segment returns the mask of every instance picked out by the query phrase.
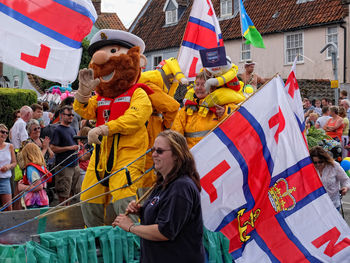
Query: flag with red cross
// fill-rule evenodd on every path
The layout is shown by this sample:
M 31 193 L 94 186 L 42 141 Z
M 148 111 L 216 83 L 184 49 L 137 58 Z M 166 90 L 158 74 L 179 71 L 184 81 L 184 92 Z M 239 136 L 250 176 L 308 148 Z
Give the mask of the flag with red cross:
M 211 231 L 220 231 L 230 240 L 229 251 L 236 262 L 284 262 L 347 262 L 350 257 L 350 229 L 332 203 L 321 182 L 311 160 L 293 111 L 290 106 L 282 79 L 278 75 L 244 103 L 240 108 L 203 140 L 191 149 L 194 156 L 201 179 L 202 190 L 201 194 L 204 225 Z
M 1 41 L 0 50 L 0 61 L 6 64 L 26 72 L 31 73 L 46 79 L 64 84 L 72 82 L 76 79 L 78 72 L 81 59 L 82 49 L 81 47 L 83 39 L 89 34 L 97 17 L 97 15 L 91 0 L 32 0 L 28 1 L 18 0 L 0 0 L 0 37 Z
M 305 127 L 305 121 L 303 108 L 301 95 L 298 83 L 297 84 L 296 73 L 296 69 L 297 57 L 296 57 L 292 66 L 291 71 L 286 81 L 285 86 L 285 90 L 287 93 L 287 98 L 294 114 L 297 119 L 299 126 L 300 130 L 304 133 Z
M 224 46 L 220 26 L 216 16 L 214 10 L 211 0 L 194 0 L 193 3 L 190 15 L 185 31 L 182 44 L 179 51 L 178 57 L 178 61 L 182 71 L 189 80 L 193 80 L 196 75 L 201 70 L 202 66 L 199 50 L 206 49 L 210 49 Z

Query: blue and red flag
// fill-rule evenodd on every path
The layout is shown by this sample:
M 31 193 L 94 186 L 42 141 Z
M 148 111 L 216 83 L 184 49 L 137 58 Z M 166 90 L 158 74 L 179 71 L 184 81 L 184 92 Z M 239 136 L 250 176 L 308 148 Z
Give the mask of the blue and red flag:
M 50 80 L 65 83 L 75 81 L 78 71 L 82 52 L 81 45 L 82 40 L 89 34 L 97 17 L 96 12 L 90 0 L 32 0 L 28 1 L 18 0 L 0 0 L 0 36 L 2 43 L 0 47 L 0 60 L 4 63 L 22 70 Z
M 202 192 L 202 207 L 204 223 L 209 230 L 222 232 L 230 241 L 229 251 L 236 262 L 345 262 L 350 256 L 350 229 L 334 206 L 324 188 L 312 163 L 294 114 L 289 104 L 282 79 L 276 76 L 217 128 L 192 149 L 201 178 Z
M 223 41 L 220 28 L 211 0 L 194 0 L 189 19 L 184 35 L 183 40 L 178 56 L 178 61 L 182 71 L 189 80 L 193 80 L 202 67 L 199 50 L 204 49 L 210 49 L 219 47 L 223 47 Z

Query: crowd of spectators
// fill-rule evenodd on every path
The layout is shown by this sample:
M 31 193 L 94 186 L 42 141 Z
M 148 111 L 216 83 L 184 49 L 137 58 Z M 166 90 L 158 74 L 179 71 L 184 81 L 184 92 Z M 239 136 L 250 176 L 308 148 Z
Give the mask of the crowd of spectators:
M 12 197 L 18 194 L 24 187 L 26 183 L 30 185 L 38 182 L 33 181 L 33 169 L 36 180 L 44 175 L 44 168 L 55 174 L 54 181 L 42 187 L 53 187 L 55 195 L 49 196 L 51 202 L 55 197 L 58 202 L 63 202 L 73 195 L 80 192 L 80 188 L 91 156 L 90 149 L 85 139 L 90 129 L 95 127 L 92 121 L 82 119 L 72 108 L 74 97 L 67 97 L 61 104 L 59 109 L 55 112 L 50 112 L 47 103 L 36 103 L 30 106 L 24 106 L 13 113 L 14 125 L 9 129 L 4 125 L 0 125 L 0 152 L 3 152 L 0 159 L 0 199 L 3 204 L 10 202 Z M 350 103 L 346 91 L 342 91 L 338 102 L 339 106 L 333 106 L 328 98 L 310 100 L 308 97 L 303 99 L 306 133 L 312 127 L 320 130 L 342 145 L 342 158 L 347 157 L 350 149 L 349 138 Z M 31 163 L 24 163 L 22 154 L 24 147 L 29 144 L 36 146 L 35 150 L 39 149 L 40 157 L 36 156 L 40 166 L 44 167 L 42 171 Z M 181 123 L 181 114 L 177 115 L 173 129 L 185 135 L 190 148 L 203 138 L 202 134 L 195 143 L 191 143 L 192 136 L 186 136 L 189 132 L 186 125 L 192 129 L 196 127 L 196 123 Z M 46 204 L 45 197 L 41 196 L 42 202 L 31 201 L 26 197 L 23 202 L 18 201 L 7 207 L 7 210 L 16 209 L 22 209 L 26 206 L 35 207 Z M 200 94 L 205 78 L 200 74 L 195 82 L 194 90 L 197 97 L 201 99 L 207 95 L 206 93 Z M 230 113 L 226 111 L 231 107 L 227 106 L 219 106 L 214 113 L 219 121 L 222 116 Z M 196 134 L 203 130 L 208 131 L 213 127 L 207 127 L 203 124 L 200 129 L 191 131 Z M 40 194 L 45 190 L 39 187 Z M 183 107 L 180 111 L 185 111 L 187 107 Z M 42 156 L 44 164 L 40 162 Z M 28 196 L 37 196 L 37 193 Z M 78 139 L 74 137 L 78 134 Z
M 81 119 L 72 109 L 73 97 L 67 97 L 55 112 L 50 111 L 47 103 L 36 103 L 29 106 L 24 106 L 13 113 L 14 124 L 11 129 L 0 123 L 0 200 L 2 205 L 9 204 L 6 210 L 43 207 L 49 205 L 49 201 L 63 202 L 73 195 L 79 192 L 81 183 L 91 156 L 88 151 L 87 141 L 82 139 L 78 140 L 74 138 L 77 134 L 84 137 L 94 125 L 91 121 Z M 29 191 L 22 199 L 11 204 L 12 198 L 24 190 Z M 40 185 L 41 181 L 48 178 L 49 171 L 56 174 L 46 183 Z M 77 156 L 83 156 L 78 161 Z M 55 193 L 48 196 L 47 193 Z M 48 188 L 54 189 L 50 192 Z

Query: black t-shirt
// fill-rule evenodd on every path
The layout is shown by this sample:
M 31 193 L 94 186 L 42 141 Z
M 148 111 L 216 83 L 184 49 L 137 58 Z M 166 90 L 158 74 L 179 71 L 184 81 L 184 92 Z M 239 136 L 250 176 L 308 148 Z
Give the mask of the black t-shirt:
M 53 136 L 53 137 L 50 143 L 56 146 L 62 147 L 67 146 L 77 145 L 77 144 L 73 139 L 73 138 L 76 134 L 75 130 L 71 127 L 64 126 L 62 125 L 58 125 L 54 131 Z M 75 152 L 74 150 L 70 150 L 61 153 L 57 153 L 55 154 L 56 162 L 56 166 L 60 163 L 70 155 Z M 77 158 L 77 154 L 74 154 L 68 159 L 60 165 L 62 166 L 66 166 L 67 165 L 74 160 L 76 160 L 76 161 L 69 165 L 69 167 L 73 167 L 77 166 L 78 163 Z
M 144 225 L 158 224 L 158 228 L 161 233 L 170 240 L 166 241 L 160 241 L 158 242 L 141 239 L 141 263 L 151 263 L 164 262 L 169 263 L 173 262 L 190 263 L 203 263 L 205 260 L 205 253 L 202 241 L 203 235 L 203 224 L 199 191 L 193 181 L 189 177 L 185 176 L 174 181 L 163 191 L 160 186 L 154 190 L 146 202 L 141 210 L 141 224 Z

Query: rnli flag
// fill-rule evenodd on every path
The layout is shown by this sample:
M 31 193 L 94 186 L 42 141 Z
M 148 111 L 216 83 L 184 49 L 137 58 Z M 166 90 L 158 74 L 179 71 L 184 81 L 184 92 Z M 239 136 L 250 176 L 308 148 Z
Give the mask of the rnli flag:
M 212 5 L 211 0 L 194 0 L 188 22 L 185 31 L 182 44 L 178 56 L 178 61 L 182 71 L 189 80 L 193 80 L 202 67 L 199 50 L 206 49 L 210 49 L 224 46 L 223 43 L 220 27 Z
M 289 75 L 285 84 L 285 90 L 287 93 L 287 97 L 289 101 L 291 107 L 296 117 L 301 131 L 304 132 L 305 128 L 305 121 L 303 108 L 300 90 L 297 82 L 296 75 L 296 70 L 297 56 L 296 56 Z
M 235 262 L 284 262 L 348 262 L 350 255 L 350 229 L 333 205 L 320 180 L 310 158 L 296 119 L 287 98 L 282 79 L 278 75 L 247 101 L 223 123 L 191 150 L 194 156 L 201 179 L 202 190 L 201 195 L 204 224 L 209 230 L 222 232 L 229 240 L 229 251 Z
M 81 43 L 84 37 L 88 35 L 97 17 L 96 12 L 90 0 L 32 0 L 28 1 L 18 0 L 0 0 L 0 37 L 1 41 L 0 50 L 0 61 L 9 65 L 49 80 L 65 84 L 75 80 L 78 72 L 82 52 Z

